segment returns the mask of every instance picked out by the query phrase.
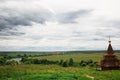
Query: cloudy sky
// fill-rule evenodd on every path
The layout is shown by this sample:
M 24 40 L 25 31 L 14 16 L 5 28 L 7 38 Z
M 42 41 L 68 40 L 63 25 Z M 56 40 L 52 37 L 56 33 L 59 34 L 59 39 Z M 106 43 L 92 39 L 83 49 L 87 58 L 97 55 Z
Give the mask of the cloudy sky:
M 108 36 L 111 36 L 112 44 L 114 49 L 120 49 L 120 0 L 0 0 L 0 51 L 47 51 L 76 50 L 106 50 L 106 49 L 108 45 Z

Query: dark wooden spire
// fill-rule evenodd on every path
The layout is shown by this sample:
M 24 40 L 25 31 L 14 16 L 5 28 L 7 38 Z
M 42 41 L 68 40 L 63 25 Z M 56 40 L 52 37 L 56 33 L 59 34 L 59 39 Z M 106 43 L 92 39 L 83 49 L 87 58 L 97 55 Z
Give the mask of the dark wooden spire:
M 113 48 L 112 47 L 110 39 L 109 41 L 109 45 L 107 50 L 107 54 L 114 54 Z

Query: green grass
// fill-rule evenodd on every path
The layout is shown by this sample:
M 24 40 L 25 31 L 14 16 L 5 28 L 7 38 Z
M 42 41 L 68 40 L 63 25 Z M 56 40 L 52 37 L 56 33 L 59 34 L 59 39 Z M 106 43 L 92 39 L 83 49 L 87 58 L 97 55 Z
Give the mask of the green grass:
M 94 80 L 120 80 L 120 72 L 119 70 L 109 71 L 96 71 L 95 68 L 87 67 L 63 67 L 56 65 L 18 65 L 14 66 L 0 66 L 0 80 L 92 80 L 89 76 L 94 77 Z
M 93 80 L 120 80 L 120 70 L 103 71 L 96 71 L 95 67 L 87 67 L 89 66 L 85 67 L 62 67 L 58 65 L 43 65 L 27 64 L 21 64 L 17 65 L 8 65 L 0 66 L 0 80 L 92 80 L 91 77 L 95 79 Z M 69 60 L 69 58 L 73 58 L 75 62 L 78 62 L 82 60 L 87 60 L 92 59 L 94 61 L 99 61 L 103 58 L 103 54 L 105 53 L 84 53 L 86 54 L 82 53 L 81 54 L 75 53 L 77 54 L 70 54 L 58 55 L 58 54 L 46 56 L 31 57 L 34 58 L 42 59 L 55 60 L 61 60 L 61 59 L 65 60 Z M 120 54 L 118 53 L 115 54 L 118 56 L 119 60 L 120 58 Z
M 83 54 L 85 53 L 81 53 L 77 54 L 70 54 L 58 55 L 60 54 L 56 55 L 58 54 L 54 55 L 45 56 L 31 57 L 34 59 L 42 59 L 53 60 L 54 61 L 63 59 L 64 60 L 69 60 L 69 58 L 73 58 L 75 62 L 80 62 L 82 60 L 87 60 L 92 59 L 94 61 L 100 61 L 103 57 L 104 53 L 89 53 Z M 120 60 L 120 53 L 116 53 L 117 56 Z

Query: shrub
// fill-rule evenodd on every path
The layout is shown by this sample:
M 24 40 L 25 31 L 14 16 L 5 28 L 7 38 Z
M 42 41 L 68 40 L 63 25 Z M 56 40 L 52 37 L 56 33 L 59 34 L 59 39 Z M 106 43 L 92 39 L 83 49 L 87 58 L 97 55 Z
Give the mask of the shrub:
M 93 63 L 93 60 L 90 59 L 86 62 L 89 64 Z
M 85 64 L 85 61 L 81 60 L 79 64 L 81 66 L 84 62 Z
M 7 61 L 6 64 L 9 65 L 17 65 L 18 63 L 18 62 L 13 60 L 11 61 Z
M 27 58 L 23 57 L 22 56 L 21 62 L 25 63 L 23 62 L 27 61 Z
M 62 66 L 64 67 L 68 67 L 67 61 L 63 62 Z
M 89 66 L 92 67 L 96 65 L 94 63 L 90 63 Z
M 74 62 L 72 58 L 70 58 L 68 64 L 69 66 L 73 66 L 74 64 Z
M 63 60 L 61 59 L 59 63 L 59 65 L 62 65 L 63 64 Z
M 6 59 L 4 58 L 0 58 L 0 65 L 2 65 L 6 64 Z
M 80 65 L 83 67 L 87 66 L 87 63 L 85 62 Z
M 85 66 L 89 66 L 91 67 L 95 66 L 96 62 L 94 62 L 94 61 L 90 59 L 86 61 L 81 60 L 79 64 L 80 66 L 84 67 Z
M 25 54 L 22 56 L 27 58 L 28 57 L 27 54 Z

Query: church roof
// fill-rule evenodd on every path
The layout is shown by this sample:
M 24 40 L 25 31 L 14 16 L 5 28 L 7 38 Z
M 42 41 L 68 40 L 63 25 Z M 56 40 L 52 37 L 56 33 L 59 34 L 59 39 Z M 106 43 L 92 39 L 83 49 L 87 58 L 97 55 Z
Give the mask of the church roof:
M 109 45 L 107 50 L 107 54 L 114 54 L 113 48 L 112 47 L 110 39 L 109 41 Z

